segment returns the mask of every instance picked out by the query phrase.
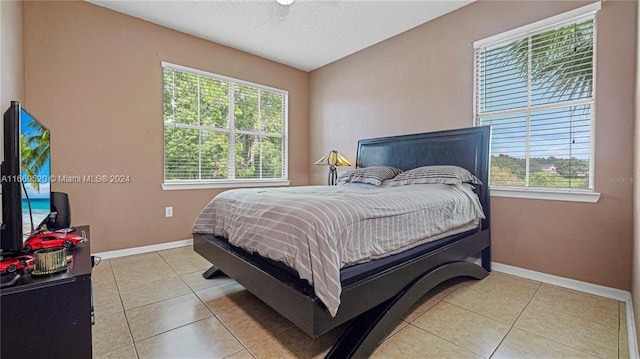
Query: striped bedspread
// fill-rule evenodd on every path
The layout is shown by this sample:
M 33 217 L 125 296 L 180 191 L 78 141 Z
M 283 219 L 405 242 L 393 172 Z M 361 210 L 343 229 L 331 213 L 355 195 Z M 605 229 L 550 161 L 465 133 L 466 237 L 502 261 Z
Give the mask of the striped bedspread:
M 217 195 L 202 211 L 196 219 L 193 228 L 193 233 L 213 234 L 227 238 L 229 242 L 250 252 L 282 262 L 297 271 L 300 277 L 309 281 L 319 299 L 325 304 L 331 315 L 335 316 L 340 303 L 340 268 L 347 266 L 391 255 L 427 242 L 475 228 L 484 215 L 477 196 L 468 185 L 420 184 L 395 187 L 314 186 L 283 188 L 230 190 Z

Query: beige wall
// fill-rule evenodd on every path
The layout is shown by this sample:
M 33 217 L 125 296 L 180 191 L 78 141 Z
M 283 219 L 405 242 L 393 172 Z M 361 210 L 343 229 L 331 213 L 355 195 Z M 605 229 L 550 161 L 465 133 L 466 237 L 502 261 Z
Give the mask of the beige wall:
M 162 243 L 191 237 L 191 226 L 196 215 L 219 190 L 196 190 L 162 191 L 163 170 L 162 76 L 161 60 L 282 89 L 289 91 L 289 176 L 294 186 L 308 184 L 308 124 L 309 74 L 292 68 L 162 27 L 84 2 L 26 2 L 24 6 L 25 42 L 25 107 L 51 130 L 52 144 L 52 175 L 80 175 L 121 174 L 130 176 L 131 184 L 54 184 L 52 189 L 70 193 L 74 224 L 91 224 L 92 251 L 97 252 Z M 174 218 L 164 218 L 164 206 L 174 206 Z
M 0 1 L 0 110 L 2 114 L 9 107 L 11 100 L 23 102 L 24 97 L 24 62 L 23 39 L 23 5 L 22 1 Z M 0 125 L 0 149 L 4 148 L 4 139 L 3 126 Z M 4 160 L 4 150 L 0 150 L 0 162 Z M 2 222 L 2 203 L 0 197 L 0 222 Z
M 582 2 L 479 1 L 311 73 L 310 153 L 312 161 L 333 147 L 354 161 L 357 139 L 364 138 L 472 126 L 473 42 L 586 4 Z M 603 195 L 598 204 L 500 198 L 492 197 L 492 250 L 495 261 L 556 275 L 627 290 L 631 288 L 632 218 L 632 186 L 630 182 L 609 181 L 609 178 L 629 178 L 632 174 L 636 20 L 636 2 L 606 1 L 598 15 L 597 42 L 596 164 L 595 189 Z M 311 183 L 325 182 L 326 169 L 310 166 Z
M 11 100 L 23 101 L 24 95 L 24 68 L 23 45 L 23 3 L 20 1 L 0 1 L 0 109 L 4 112 L 9 106 Z

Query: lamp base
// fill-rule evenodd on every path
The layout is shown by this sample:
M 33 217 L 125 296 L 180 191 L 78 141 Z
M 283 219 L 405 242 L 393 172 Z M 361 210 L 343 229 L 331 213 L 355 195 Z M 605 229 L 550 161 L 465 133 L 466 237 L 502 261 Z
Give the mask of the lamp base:
M 328 179 L 328 185 L 333 186 L 337 184 L 337 175 L 336 166 L 332 165 L 331 165 L 329 170 Z

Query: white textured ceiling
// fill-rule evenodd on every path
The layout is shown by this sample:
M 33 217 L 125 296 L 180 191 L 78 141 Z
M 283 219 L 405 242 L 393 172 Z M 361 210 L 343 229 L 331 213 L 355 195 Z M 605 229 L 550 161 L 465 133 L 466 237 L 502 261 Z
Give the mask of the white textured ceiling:
M 311 71 L 410 29 L 465 5 L 475 0 L 463 0 L 377 1 L 332 0 L 326 1 L 297 0 L 289 7 L 281 6 L 274 0 L 244 1 L 186 1 L 182 0 L 166 1 L 148 0 L 116 1 L 88 0 L 95 4 L 167 27 L 259 56 L 306 71 Z

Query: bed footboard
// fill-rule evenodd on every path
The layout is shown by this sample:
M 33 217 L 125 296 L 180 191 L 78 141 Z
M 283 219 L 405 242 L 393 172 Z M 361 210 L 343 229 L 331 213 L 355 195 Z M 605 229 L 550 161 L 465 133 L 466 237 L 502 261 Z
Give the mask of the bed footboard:
M 333 346 L 326 357 L 330 359 L 345 358 L 367 358 L 372 354 L 376 347 L 398 323 L 412 306 L 423 296 L 439 284 L 451 279 L 459 277 L 470 277 L 481 280 L 489 274 L 486 270 L 470 262 L 460 261 L 445 264 L 425 274 L 403 289 L 400 293 L 357 317 L 354 321 Z
M 253 255 L 231 245 L 223 238 L 201 234 L 194 234 L 194 250 L 247 289 L 309 335 L 316 338 L 334 328 L 391 299 L 396 297 L 419 279 L 445 265 L 460 262 L 471 256 L 476 256 L 490 247 L 489 230 L 479 231 L 409 260 L 399 265 L 374 274 L 343 287 L 341 307 L 336 317 L 331 317 L 324 306 L 314 293 L 312 287 L 292 274 L 261 260 L 259 256 Z M 483 271 L 481 266 L 468 262 L 475 267 Z M 467 276 L 463 273 L 456 276 Z

